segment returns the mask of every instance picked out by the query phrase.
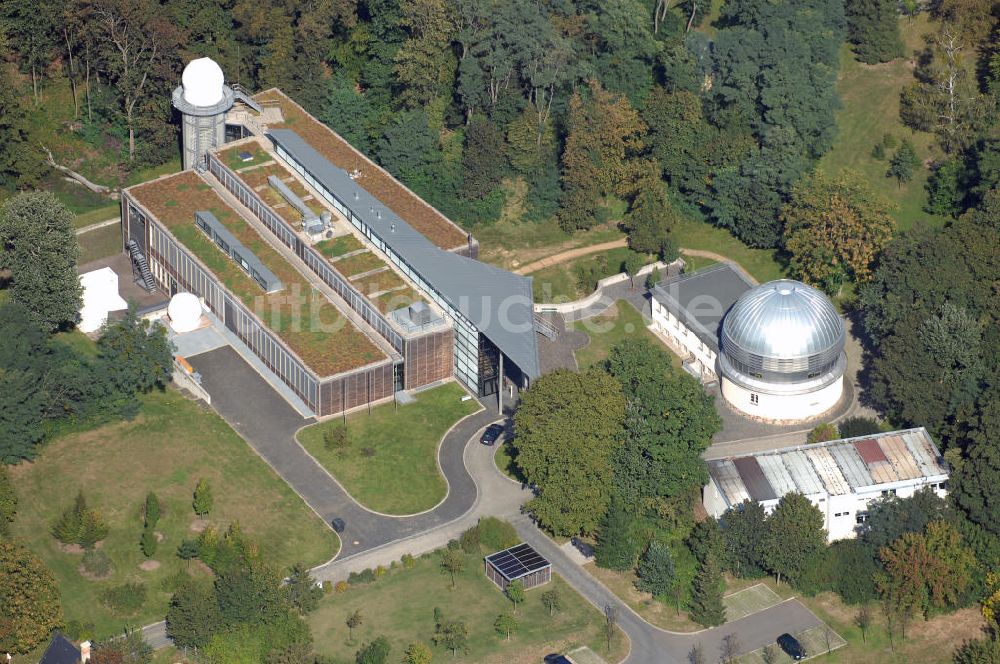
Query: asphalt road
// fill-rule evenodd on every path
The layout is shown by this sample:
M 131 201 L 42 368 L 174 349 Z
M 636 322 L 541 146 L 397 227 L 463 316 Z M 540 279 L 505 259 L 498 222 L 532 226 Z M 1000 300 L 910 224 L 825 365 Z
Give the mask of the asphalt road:
M 335 516 L 344 520 L 347 526 L 341 535 L 342 547 L 337 557 L 353 556 L 396 540 L 423 532 L 458 518 L 472 508 L 475 502 L 477 489 L 463 462 L 462 452 L 466 443 L 479 429 L 499 419 L 495 410 L 485 409 L 462 420 L 444 438 L 439 453 L 440 466 L 448 484 L 448 493 L 444 501 L 430 511 L 410 517 L 397 517 L 378 514 L 361 506 L 295 441 L 295 432 L 316 420 L 303 418 L 229 345 L 188 359 L 202 377 L 202 385 L 212 397 L 212 406 L 306 502 L 328 525 Z

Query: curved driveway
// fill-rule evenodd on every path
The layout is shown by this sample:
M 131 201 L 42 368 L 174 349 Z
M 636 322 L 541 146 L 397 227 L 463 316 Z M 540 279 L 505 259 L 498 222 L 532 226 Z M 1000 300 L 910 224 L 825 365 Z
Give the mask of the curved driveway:
M 478 490 L 463 461 L 463 450 L 467 442 L 478 430 L 499 418 L 495 410 L 485 409 L 466 417 L 447 433 L 439 449 L 439 463 L 448 484 L 448 494 L 444 501 L 428 512 L 408 517 L 396 517 L 377 514 L 360 506 L 295 439 L 295 432 L 317 420 L 303 418 L 229 345 L 187 359 L 202 376 L 202 385 L 212 398 L 212 406 L 303 499 L 327 524 L 334 518 L 343 518 L 346 524 L 338 559 L 359 554 L 394 541 L 421 533 L 459 518 L 473 507 Z

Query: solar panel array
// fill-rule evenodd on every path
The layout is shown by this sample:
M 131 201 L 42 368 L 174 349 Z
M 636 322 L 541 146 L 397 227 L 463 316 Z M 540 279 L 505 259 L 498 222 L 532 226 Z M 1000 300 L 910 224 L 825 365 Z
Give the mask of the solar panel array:
M 529 544 L 523 543 L 508 549 L 491 554 L 486 557 L 487 561 L 509 581 L 516 580 L 534 572 L 550 566 L 550 562 L 533 549 Z
M 943 460 L 925 429 L 919 428 L 761 453 L 737 458 L 712 460 L 708 463 L 711 476 L 731 506 L 750 498 L 760 501 L 772 500 L 792 491 L 798 491 L 807 495 L 822 493 L 840 496 L 856 490 L 900 481 L 943 476 L 948 472 Z

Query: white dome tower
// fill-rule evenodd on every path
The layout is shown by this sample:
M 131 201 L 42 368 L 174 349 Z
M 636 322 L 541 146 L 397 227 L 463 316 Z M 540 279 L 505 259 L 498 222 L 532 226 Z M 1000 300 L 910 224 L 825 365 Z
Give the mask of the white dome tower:
M 225 141 L 225 114 L 234 104 L 234 94 L 231 88 L 225 85 L 223 72 L 216 62 L 207 57 L 193 60 L 187 64 L 182 74 L 181 85 L 176 88 L 172 97 L 173 106 L 182 114 L 183 169 L 203 169 L 208 151 L 222 145 Z
M 843 393 L 843 381 L 846 365 L 844 322 L 828 298 L 821 291 L 800 282 L 789 280 L 779 280 L 763 284 L 748 291 L 739 298 L 723 319 L 718 364 L 722 395 L 731 406 L 754 418 L 775 422 L 791 422 L 816 418 L 837 405 Z

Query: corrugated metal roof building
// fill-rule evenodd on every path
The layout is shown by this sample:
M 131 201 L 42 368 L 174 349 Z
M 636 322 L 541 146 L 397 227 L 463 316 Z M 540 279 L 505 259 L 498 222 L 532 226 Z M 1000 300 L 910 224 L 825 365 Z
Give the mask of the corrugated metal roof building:
M 771 510 L 783 495 L 795 491 L 805 494 L 824 513 L 826 529 L 831 540 L 854 536 L 856 526 L 865 520 L 868 502 L 884 495 L 893 494 L 906 497 L 927 486 L 942 495 L 947 491 L 948 467 L 925 428 L 912 429 L 766 451 L 739 457 L 708 461 L 710 480 L 704 491 L 704 501 L 707 511 L 717 517 L 746 500 L 755 500 Z

